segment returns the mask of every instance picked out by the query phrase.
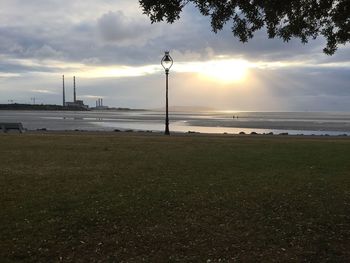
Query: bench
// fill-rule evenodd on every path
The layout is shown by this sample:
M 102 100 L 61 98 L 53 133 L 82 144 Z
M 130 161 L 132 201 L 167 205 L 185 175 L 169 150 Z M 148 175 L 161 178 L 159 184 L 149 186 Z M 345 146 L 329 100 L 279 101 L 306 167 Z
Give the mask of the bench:
M 24 130 L 24 129 L 22 125 L 22 123 L 0 123 L 0 130 L 1 130 L 6 133 L 9 130 L 18 130 L 21 134 Z

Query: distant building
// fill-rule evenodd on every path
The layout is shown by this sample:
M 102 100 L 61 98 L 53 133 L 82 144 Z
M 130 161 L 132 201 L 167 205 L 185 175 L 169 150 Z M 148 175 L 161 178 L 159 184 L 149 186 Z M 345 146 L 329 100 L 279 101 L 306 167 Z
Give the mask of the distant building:
M 84 105 L 84 104 L 83 100 L 77 100 L 76 97 L 76 79 L 74 75 L 73 80 L 73 95 L 74 101 L 72 102 L 65 102 L 65 89 L 64 78 L 64 74 L 63 76 L 63 105 L 70 108 L 81 108 L 88 109 L 89 107 L 88 105 Z
M 98 110 L 108 110 L 109 108 L 108 106 L 104 106 L 103 104 L 103 100 L 102 98 L 98 98 L 98 100 L 96 102 L 96 107 L 93 109 Z
M 66 107 L 83 108 L 88 109 L 89 107 L 87 104 L 86 106 L 82 100 L 77 100 L 74 102 L 66 102 L 65 105 Z

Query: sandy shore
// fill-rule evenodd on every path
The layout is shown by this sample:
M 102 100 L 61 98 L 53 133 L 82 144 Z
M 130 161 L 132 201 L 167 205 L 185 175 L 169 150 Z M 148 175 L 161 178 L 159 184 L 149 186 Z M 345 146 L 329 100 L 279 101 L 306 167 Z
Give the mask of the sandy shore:
M 260 134 L 273 132 L 275 134 L 287 133 L 296 135 L 298 134 L 313 135 L 329 135 L 336 136 L 344 134 L 350 135 L 350 114 L 328 113 L 240 113 L 236 116 L 228 113 L 195 113 L 173 112 L 170 116 L 170 130 L 173 132 L 180 132 L 185 133 L 190 131 L 204 133 L 221 134 L 225 132 L 231 134 L 238 134 L 242 132 L 249 134 L 254 132 Z M 0 122 L 21 122 L 24 128 L 31 130 L 43 129 L 52 130 L 64 130 L 113 131 L 116 129 L 124 131 L 128 130 L 162 132 L 164 128 L 164 114 L 161 112 L 145 111 L 139 112 L 56 112 L 50 111 L 46 112 L 30 111 L 2 111 L 0 115 Z

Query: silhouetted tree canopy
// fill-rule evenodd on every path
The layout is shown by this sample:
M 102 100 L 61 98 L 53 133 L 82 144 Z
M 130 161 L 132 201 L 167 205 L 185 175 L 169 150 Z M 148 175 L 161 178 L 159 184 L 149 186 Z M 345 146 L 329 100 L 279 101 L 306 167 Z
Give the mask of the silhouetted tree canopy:
M 216 34 L 228 22 L 232 24 L 232 34 L 242 42 L 246 42 L 254 36 L 254 32 L 265 27 L 269 38 L 273 38 L 277 37 L 289 42 L 290 38 L 300 38 L 303 43 L 307 43 L 310 38 L 315 39 L 318 35 L 323 35 L 327 41 L 327 44 L 323 51 L 327 54 L 331 55 L 335 53 L 339 44 L 346 44 L 350 38 L 350 0 L 255 0 L 138 0 L 145 14 L 149 16 L 152 22 L 159 22 L 164 20 L 171 24 L 180 18 L 180 14 L 186 4 L 191 3 L 197 7 L 202 15 L 211 17 L 211 28 Z

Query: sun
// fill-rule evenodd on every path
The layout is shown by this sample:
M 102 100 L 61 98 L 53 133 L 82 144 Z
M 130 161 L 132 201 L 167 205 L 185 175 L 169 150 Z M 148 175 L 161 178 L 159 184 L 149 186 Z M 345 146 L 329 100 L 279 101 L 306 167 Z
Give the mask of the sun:
M 224 83 L 241 82 L 245 79 L 248 71 L 249 65 L 248 61 L 240 60 L 212 60 L 214 61 L 209 61 L 203 64 L 201 69 L 197 72 L 203 77 L 222 82 Z

